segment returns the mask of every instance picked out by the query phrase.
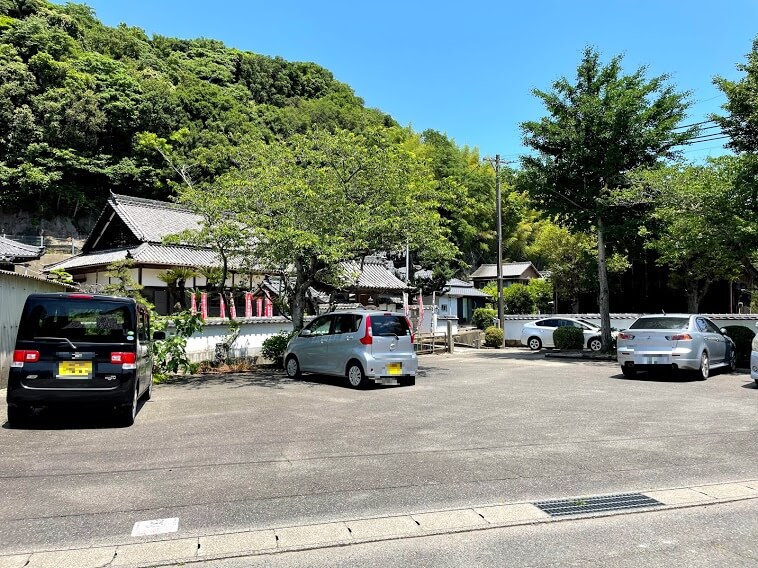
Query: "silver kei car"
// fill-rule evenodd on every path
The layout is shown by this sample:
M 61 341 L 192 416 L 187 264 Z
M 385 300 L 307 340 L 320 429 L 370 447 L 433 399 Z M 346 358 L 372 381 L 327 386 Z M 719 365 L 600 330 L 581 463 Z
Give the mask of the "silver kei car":
M 332 312 L 315 318 L 297 335 L 290 340 L 284 354 L 284 366 L 289 377 L 297 378 L 303 373 L 316 373 L 346 377 L 350 387 L 363 388 L 371 381 L 383 384 L 414 385 L 418 362 L 413 343 L 413 336 L 409 320 L 401 313 L 358 309 Z
M 628 329 L 617 334 L 617 358 L 623 374 L 628 377 L 633 377 L 638 370 L 661 369 L 677 369 L 697 371 L 702 381 L 708 378 L 712 369 L 721 368 L 734 369 L 736 364 L 735 346 L 732 340 L 708 318 L 701 315 L 679 314 L 662 314 L 639 317 Z

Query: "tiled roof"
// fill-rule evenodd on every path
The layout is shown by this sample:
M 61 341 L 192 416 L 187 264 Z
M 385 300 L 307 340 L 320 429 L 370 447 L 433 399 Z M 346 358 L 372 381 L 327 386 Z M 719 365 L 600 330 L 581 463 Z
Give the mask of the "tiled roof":
M 188 229 L 198 229 L 201 222 L 200 216 L 175 203 L 112 194 L 109 201 L 114 210 L 140 241 L 147 242 L 160 243 L 165 236 L 181 232 Z
M 128 251 L 138 264 L 148 264 L 170 266 L 180 266 L 199 267 L 218 266 L 221 262 L 213 250 L 177 245 L 160 245 L 149 243 L 144 243 L 136 247 L 127 247 L 78 255 L 44 267 L 45 272 L 57 268 L 62 268 L 66 270 L 90 267 L 106 266 L 116 261 L 125 259 Z
M 0 258 L 7 258 L 9 262 L 24 260 L 38 259 L 43 253 L 43 247 L 28 245 L 9 239 L 0 236 Z
M 346 285 L 351 288 L 356 289 L 387 290 L 404 290 L 407 288 L 404 282 L 398 279 L 384 264 L 374 263 L 364 263 L 361 271 L 361 263 L 357 261 L 343 261 L 341 265 Z M 360 274 L 357 283 L 354 279 L 355 274 Z
M 516 278 L 522 276 L 527 269 L 531 266 L 536 271 L 531 262 L 515 262 L 511 263 L 503 263 L 502 268 L 503 278 Z M 483 264 L 476 269 L 471 275 L 471 278 L 479 278 L 483 279 L 488 278 L 494 279 L 497 278 L 497 264 Z
M 482 298 L 491 299 L 492 297 L 488 294 L 471 286 L 457 286 L 448 284 L 447 283 L 444 289 L 444 295 L 449 296 L 459 297 Z

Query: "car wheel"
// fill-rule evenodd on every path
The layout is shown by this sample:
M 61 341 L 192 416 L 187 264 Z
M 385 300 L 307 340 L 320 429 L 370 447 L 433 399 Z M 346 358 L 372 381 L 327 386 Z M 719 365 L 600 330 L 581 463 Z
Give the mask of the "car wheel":
M 289 356 L 286 361 L 285 366 L 286 372 L 289 378 L 296 379 L 300 377 L 301 373 L 298 360 L 295 356 Z
M 10 427 L 17 427 L 26 423 L 30 416 L 29 410 L 25 407 L 20 406 L 13 404 L 9 404 L 7 408 L 7 422 Z
M 348 384 L 353 388 L 358 389 L 364 388 L 368 382 L 362 367 L 357 361 L 352 361 L 348 364 L 347 371 Z
M 134 424 L 136 416 L 139 397 L 138 390 L 138 382 L 135 380 L 131 404 L 119 407 L 116 413 L 119 424 L 125 427 L 128 427 Z
M 541 340 L 537 337 L 530 337 L 527 342 L 527 345 L 531 350 L 536 351 L 541 349 L 542 348 L 542 344 Z
M 591 338 L 588 342 L 588 349 L 595 352 L 600 351 L 602 348 L 602 342 L 600 338 L 594 337 L 596 338 Z
M 636 376 L 636 371 L 635 367 L 627 366 L 626 365 L 621 367 L 622 374 L 626 377 L 628 378 L 632 378 Z
M 142 400 L 146 401 L 150 400 L 152 396 L 153 384 L 153 376 L 151 371 L 149 378 L 148 376 L 148 386 L 145 392 L 144 394 L 143 392 Z
M 710 372 L 710 364 L 708 354 L 704 351 L 701 356 L 699 371 L 699 376 L 701 380 L 705 380 L 709 378 Z
M 399 379 L 399 384 L 403 386 L 414 386 L 416 383 L 416 378 L 414 377 L 405 377 L 407 378 L 403 378 Z

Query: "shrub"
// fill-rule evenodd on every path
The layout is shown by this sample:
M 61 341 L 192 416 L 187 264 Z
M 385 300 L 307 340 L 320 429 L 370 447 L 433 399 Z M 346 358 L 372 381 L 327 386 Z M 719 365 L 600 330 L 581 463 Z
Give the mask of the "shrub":
M 553 333 L 554 346 L 559 349 L 577 349 L 581 350 L 584 346 L 584 337 L 582 329 L 571 326 L 564 326 L 556 329 Z
M 534 310 L 534 301 L 529 289 L 526 285 L 515 283 L 503 289 L 503 294 L 504 312 L 508 314 L 531 314 Z
M 552 311 L 553 293 L 553 286 L 551 281 L 541 278 L 534 278 L 529 280 L 527 287 L 532 298 L 533 302 L 539 313 L 549 313 Z
M 486 328 L 485 333 L 485 345 L 491 347 L 502 347 L 503 343 L 504 334 L 503 330 L 495 326 L 491 326 Z
M 262 345 L 261 353 L 263 357 L 281 364 L 283 355 L 289 341 L 297 332 L 281 331 L 265 340 Z
M 492 326 L 494 320 L 497 316 L 497 312 L 495 309 L 487 308 L 476 308 L 472 316 L 472 323 L 480 329 L 484 330 L 488 327 Z
M 167 333 L 167 339 L 153 342 L 154 365 L 155 373 L 160 376 L 181 371 L 186 372 L 193 372 L 193 367 L 186 354 L 187 339 L 196 332 L 202 330 L 203 323 L 200 317 L 187 311 L 165 316 L 153 315 L 153 319 L 155 330 L 166 330 L 171 324 L 175 328 L 174 333 Z
M 750 329 L 744 326 L 738 325 L 726 326 L 727 335 L 736 343 L 736 356 L 738 366 L 744 367 L 749 366 L 750 355 L 752 348 L 752 343 L 755 333 Z

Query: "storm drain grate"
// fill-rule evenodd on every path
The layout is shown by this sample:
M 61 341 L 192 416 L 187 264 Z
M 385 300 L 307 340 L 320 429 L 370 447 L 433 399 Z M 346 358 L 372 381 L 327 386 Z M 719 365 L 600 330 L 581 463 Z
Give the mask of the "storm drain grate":
M 660 506 L 663 504 L 641 493 L 628 493 L 603 496 L 588 497 L 538 502 L 534 504 L 545 512 L 554 517 L 574 515 L 648 507 Z

